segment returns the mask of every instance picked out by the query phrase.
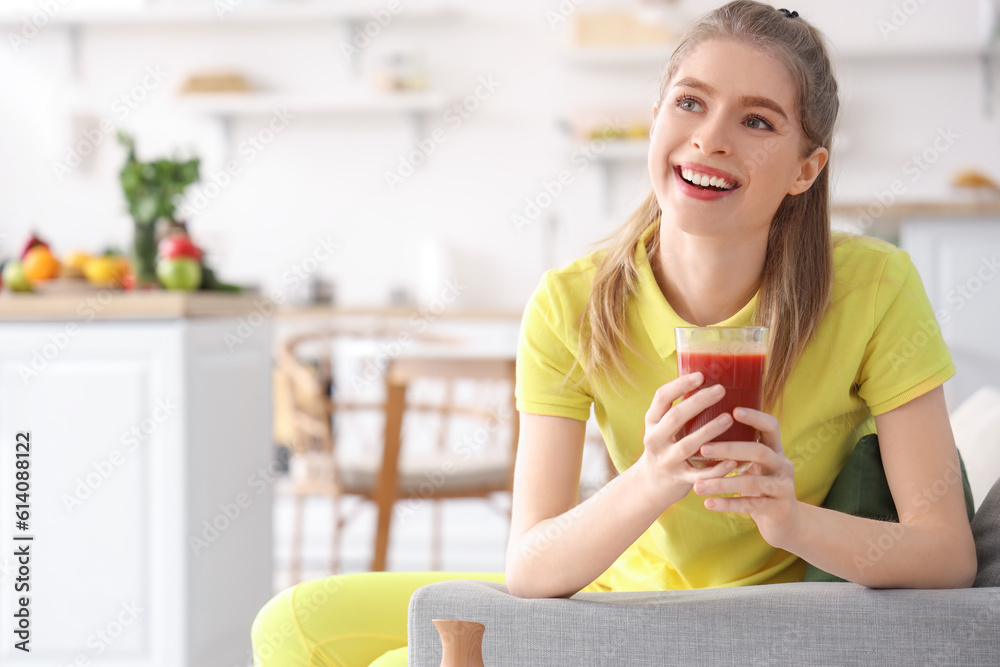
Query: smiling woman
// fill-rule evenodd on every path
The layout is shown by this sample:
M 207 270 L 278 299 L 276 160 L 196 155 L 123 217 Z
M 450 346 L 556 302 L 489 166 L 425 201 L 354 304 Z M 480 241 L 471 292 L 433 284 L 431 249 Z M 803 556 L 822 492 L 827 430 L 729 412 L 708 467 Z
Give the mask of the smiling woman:
M 653 189 L 604 249 L 546 274 L 524 311 L 517 364 L 517 405 L 521 420 L 505 581 L 512 594 L 525 597 L 557 597 L 587 591 L 657 590 L 764 584 L 803 580 L 807 562 L 844 579 L 873 587 L 966 587 L 975 578 L 976 558 L 960 482 L 948 475 L 958 461 L 940 387 L 955 371 L 939 330 L 924 330 L 935 317 L 908 255 L 880 241 L 830 233 L 828 162 L 839 91 L 820 33 L 800 16 L 749 0 L 737 0 L 714 11 L 689 28 L 669 62 L 655 107 L 648 164 Z M 335 579 L 339 592 L 326 617 L 304 615 L 297 602 L 331 581 L 306 583 L 274 599 L 255 623 L 255 645 L 289 618 L 305 641 L 289 648 L 288 659 L 261 660 L 260 664 L 363 664 L 404 641 L 406 599 L 427 576 L 382 574 L 366 581 Z M 738 406 L 688 434 L 683 426 L 724 399 L 725 389 L 705 387 L 702 373 L 678 374 L 674 329 L 693 325 L 770 327 L 763 411 Z M 892 528 L 899 539 L 877 561 L 858 568 L 856 559 L 885 533 L 886 523 L 825 509 L 821 505 L 859 439 L 875 433 L 900 523 Z M 585 425 L 593 410 L 619 475 L 586 501 L 577 505 Z M 760 435 L 753 441 L 714 441 L 736 421 Z M 900 363 L 899 346 L 920 331 L 927 343 Z M 921 488 L 942 487 L 939 503 L 917 506 Z M 357 611 L 376 598 L 393 608 L 373 608 L 364 624 Z M 703 470 L 689 462 L 696 455 L 723 461 Z M 398 651 L 377 664 L 404 664 Z M 750 462 L 747 472 L 735 476 L 736 462 Z M 375 647 L 373 636 L 392 638 Z

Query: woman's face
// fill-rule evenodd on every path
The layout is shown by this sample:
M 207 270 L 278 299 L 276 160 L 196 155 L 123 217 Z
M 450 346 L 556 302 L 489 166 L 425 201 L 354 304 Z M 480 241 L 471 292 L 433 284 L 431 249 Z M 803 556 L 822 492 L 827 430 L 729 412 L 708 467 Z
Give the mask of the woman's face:
M 797 90 L 783 63 L 768 53 L 731 40 L 709 40 L 695 47 L 682 62 L 662 101 L 656 106 L 649 156 L 649 173 L 666 224 L 676 225 L 684 231 L 701 236 L 727 236 L 766 232 L 773 216 L 785 194 L 797 194 L 808 189 L 826 163 L 827 149 L 819 148 L 806 158 L 802 156 L 804 140 L 796 109 Z

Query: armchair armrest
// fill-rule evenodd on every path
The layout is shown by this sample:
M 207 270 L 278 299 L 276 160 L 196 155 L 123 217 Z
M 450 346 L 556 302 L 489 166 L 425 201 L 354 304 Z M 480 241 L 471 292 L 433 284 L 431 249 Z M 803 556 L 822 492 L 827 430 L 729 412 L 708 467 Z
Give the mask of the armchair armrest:
M 437 583 L 420 589 L 411 598 L 409 613 L 409 665 L 436 667 L 441 661 L 440 642 L 432 618 L 478 621 L 486 626 L 483 648 L 485 665 L 779 665 L 934 665 L 939 664 L 994 665 L 1000 652 L 1000 588 L 945 590 L 874 590 L 848 583 L 794 583 L 735 588 L 625 593 L 580 593 L 568 599 L 522 599 L 510 595 L 502 584 L 466 580 Z

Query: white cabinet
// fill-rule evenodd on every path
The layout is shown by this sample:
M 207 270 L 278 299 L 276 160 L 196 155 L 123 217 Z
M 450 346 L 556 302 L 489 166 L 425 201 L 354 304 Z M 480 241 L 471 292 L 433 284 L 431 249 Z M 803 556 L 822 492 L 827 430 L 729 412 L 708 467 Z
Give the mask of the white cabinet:
M 270 339 L 266 323 L 231 352 L 223 336 L 236 328 L 235 317 L 154 321 L 125 321 L 0 323 L 0 583 L 0 663 L 6 666 L 125 665 L 132 667 L 215 667 L 248 664 L 251 620 L 272 593 L 271 536 Z M 12 557 L 16 535 L 34 535 L 30 550 L 30 655 L 13 648 L 16 563 Z M 30 518 L 28 531 L 16 530 L 14 512 L 14 443 L 18 432 L 30 432 Z
M 959 222 L 954 220 L 907 221 L 901 226 L 900 245 L 909 252 L 920 274 L 957 367 L 956 376 L 945 385 L 950 408 L 956 407 L 982 385 L 1000 386 L 1000 349 L 997 345 L 997 333 L 1000 329 L 1000 219 L 982 219 Z

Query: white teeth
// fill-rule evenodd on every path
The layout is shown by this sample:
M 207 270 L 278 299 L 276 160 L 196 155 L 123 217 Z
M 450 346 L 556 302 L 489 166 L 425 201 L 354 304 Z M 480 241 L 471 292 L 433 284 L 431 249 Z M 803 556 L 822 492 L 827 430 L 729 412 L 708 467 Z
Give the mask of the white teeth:
M 734 187 L 732 183 L 723 178 L 715 176 L 709 176 L 705 174 L 699 174 L 690 169 L 681 169 L 681 176 L 687 181 L 693 184 L 705 187 L 710 186 L 728 190 Z

